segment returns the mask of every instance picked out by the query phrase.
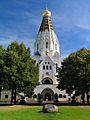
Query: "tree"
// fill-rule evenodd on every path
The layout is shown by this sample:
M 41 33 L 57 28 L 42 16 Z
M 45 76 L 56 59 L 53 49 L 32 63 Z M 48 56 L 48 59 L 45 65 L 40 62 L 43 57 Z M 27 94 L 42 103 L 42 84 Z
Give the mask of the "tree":
M 12 43 L 10 44 L 12 45 L 9 45 L 6 51 L 6 53 L 4 57 L 5 66 L 4 67 L 4 73 L 5 75 L 4 80 L 5 78 L 8 82 L 7 81 L 10 90 L 11 88 L 12 90 L 12 95 L 11 104 L 14 98 L 14 104 L 16 104 L 16 92 L 19 91 L 21 92 L 22 91 L 27 94 L 30 94 L 33 90 L 36 85 L 37 85 L 38 81 L 38 69 L 36 65 L 35 66 L 35 62 L 30 56 L 30 51 L 29 47 L 27 50 L 26 48 L 23 42 L 22 44 L 21 42 L 20 46 L 16 41 Z
M 5 53 L 5 50 L 4 49 L 1 45 L 0 47 L 0 98 L 1 96 L 1 91 L 3 87 L 4 81 L 3 77 L 4 78 L 3 70 L 4 64 L 4 62 L 3 57 Z
M 60 75 L 59 78 L 59 83 L 58 88 L 63 90 L 66 89 L 66 91 L 70 96 L 73 92 L 74 90 L 75 92 L 74 96 L 82 95 L 83 103 L 85 103 L 84 96 L 85 98 L 85 94 L 87 94 L 87 102 L 89 105 L 89 100 L 90 84 L 90 50 L 88 50 L 84 48 L 83 48 L 78 51 L 71 54 L 66 58 L 64 60 L 62 63 L 61 70 L 60 68 L 59 75 Z

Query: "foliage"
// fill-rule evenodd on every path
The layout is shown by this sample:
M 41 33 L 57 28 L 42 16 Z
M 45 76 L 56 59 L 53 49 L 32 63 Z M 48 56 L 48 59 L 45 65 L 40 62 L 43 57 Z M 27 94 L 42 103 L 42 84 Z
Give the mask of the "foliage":
M 1 64 L 3 68 L 2 67 L 3 72 L 2 70 L 3 73 L 0 72 L 1 75 L 4 75 L 3 78 L 5 82 L 4 83 L 4 87 L 6 86 L 7 89 L 12 89 L 12 94 L 15 93 L 14 98 L 15 100 L 16 98 L 16 91 L 24 92 L 24 93 L 29 95 L 30 94 L 31 94 L 34 88 L 37 84 L 38 80 L 38 69 L 36 65 L 35 66 L 35 62 L 30 56 L 30 49 L 25 47 L 24 43 L 22 43 L 19 45 L 16 41 L 12 43 L 11 43 L 5 51 L 3 55 L 1 55 L 3 58 Z M 4 50 L 0 48 L 1 50 L 4 51 Z M 7 82 L 7 86 L 6 84 Z
M 1 96 L 1 91 L 3 87 L 4 81 L 4 79 L 3 68 L 4 64 L 3 58 L 5 51 L 4 49 L 1 45 L 0 47 L 0 98 Z
M 62 63 L 61 69 L 59 71 L 59 83 L 58 88 L 63 90 L 66 89 L 66 90 L 69 95 L 73 94 L 73 91 L 75 91 L 75 95 L 74 93 L 75 96 L 82 95 L 83 101 L 84 103 L 84 96 L 86 92 L 87 96 L 87 101 L 89 104 L 88 98 L 89 100 L 88 96 L 90 89 L 90 50 L 88 50 L 84 48 L 83 48 L 78 51 L 71 54 L 65 59 L 64 60 Z
M 0 88 L 3 84 L 3 79 L 4 81 L 3 76 L 4 78 L 3 70 L 4 62 L 3 58 L 5 51 L 3 47 L 1 45 L 0 48 Z

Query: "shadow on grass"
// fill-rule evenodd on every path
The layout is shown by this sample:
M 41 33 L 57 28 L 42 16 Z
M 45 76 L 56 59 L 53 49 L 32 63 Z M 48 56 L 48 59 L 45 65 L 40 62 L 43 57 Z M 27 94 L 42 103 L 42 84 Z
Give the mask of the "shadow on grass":
M 44 115 L 47 120 L 55 120 L 55 117 L 59 114 L 61 114 L 59 112 L 51 113 L 44 112 L 42 111 L 37 112 L 40 113 Z
M 45 116 L 46 120 L 55 120 L 56 118 L 57 117 L 63 114 L 61 111 L 55 112 L 44 112 L 41 110 L 42 111 L 38 111 L 38 113 L 43 114 Z

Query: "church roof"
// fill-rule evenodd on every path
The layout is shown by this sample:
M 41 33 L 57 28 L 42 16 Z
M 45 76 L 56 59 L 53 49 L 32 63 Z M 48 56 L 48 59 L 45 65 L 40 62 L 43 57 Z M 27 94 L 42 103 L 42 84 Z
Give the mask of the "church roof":
M 45 55 L 41 63 L 39 64 L 42 64 L 47 61 L 48 62 L 50 62 L 54 65 L 55 64 L 52 60 L 48 55 Z
M 49 32 L 50 31 L 53 30 L 53 26 L 51 20 L 50 16 L 51 18 L 51 13 L 46 7 L 46 9 L 43 13 L 43 19 L 40 27 L 39 32 L 41 31 L 45 31 L 47 28 Z
M 53 58 L 60 58 L 60 54 L 58 52 L 55 52 L 54 56 L 53 54 Z
M 38 51 L 33 55 L 41 56 L 41 55 Z

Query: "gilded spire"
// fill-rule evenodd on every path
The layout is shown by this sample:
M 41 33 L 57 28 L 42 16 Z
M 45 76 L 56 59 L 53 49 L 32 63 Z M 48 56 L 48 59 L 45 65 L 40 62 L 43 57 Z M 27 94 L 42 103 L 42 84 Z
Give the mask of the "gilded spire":
M 46 5 L 46 10 L 44 11 L 42 15 L 45 17 L 51 17 L 51 13 L 48 9 Z
M 47 28 L 49 31 L 53 30 L 53 26 L 51 20 L 50 16 L 51 18 L 51 13 L 48 9 L 47 6 L 46 8 L 42 15 L 43 15 L 43 19 L 40 27 L 39 32 L 41 31 L 45 31 Z

